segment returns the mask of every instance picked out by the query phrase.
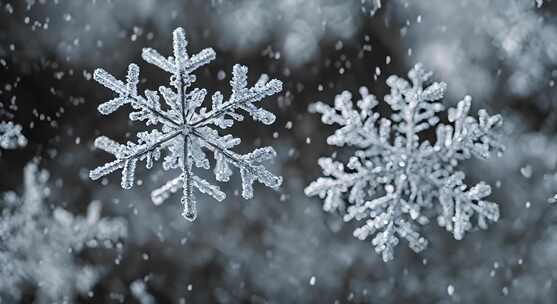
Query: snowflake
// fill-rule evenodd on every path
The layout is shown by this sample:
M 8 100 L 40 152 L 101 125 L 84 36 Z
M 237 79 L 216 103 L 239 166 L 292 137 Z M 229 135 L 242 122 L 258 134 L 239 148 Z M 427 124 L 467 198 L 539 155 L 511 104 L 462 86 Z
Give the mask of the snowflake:
M 27 139 L 23 136 L 22 131 L 22 126 L 18 125 L 11 122 L 0 122 L 0 148 L 5 149 L 14 149 L 25 146 L 27 143 Z
M 375 14 L 378 10 L 382 8 L 382 5 L 381 0 L 361 0 L 362 10 L 362 12 L 367 13 L 371 16 L 375 15 Z
M 215 52 L 210 48 L 190 57 L 186 50 L 187 42 L 183 28 L 177 28 L 173 34 L 174 57 L 165 58 L 153 49 L 147 48 L 142 51 L 143 59 L 171 74 L 170 83 L 174 89 L 162 86 L 158 89 L 166 104 L 163 109 L 158 92 L 146 90 L 144 96 L 137 94 L 137 85 L 139 81 L 139 67 L 133 63 L 129 65 L 126 85 L 101 69 L 97 69 L 94 74 L 94 79 L 108 88 L 118 93 L 118 97 L 100 105 L 98 109 L 102 114 L 108 115 L 127 103 L 134 110 L 128 117 L 133 121 L 145 121 L 147 126 L 159 126 L 150 131 L 137 133 L 138 142 L 129 141 L 126 145 L 119 144 L 106 137 L 102 136 L 95 140 L 96 147 L 114 155 L 116 159 L 89 172 L 91 179 L 95 180 L 122 168 L 121 186 L 125 189 L 130 189 L 134 183 L 134 178 L 137 161 L 145 161 L 148 169 L 152 167 L 154 162 L 160 159 L 162 149 L 167 151 L 163 164 L 163 170 L 179 169 L 182 173 L 152 193 L 152 201 L 158 205 L 182 187 L 183 193 L 181 201 L 184 207 L 183 216 L 192 222 L 196 217 L 196 200 L 193 187 L 219 201 L 225 200 L 226 195 L 216 186 L 194 174 L 193 167 L 210 169 L 209 161 L 204 150 L 212 152 L 216 161 L 214 172 L 217 181 L 228 182 L 232 173 L 230 164 L 240 170 L 242 182 L 242 196 L 247 199 L 253 197 L 253 182 L 257 181 L 276 190 L 281 184 L 283 179 L 270 173 L 261 163 L 275 157 L 276 153 L 271 147 L 259 148 L 248 154 L 239 154 L 230 150 L 240 143 L 240 139 L 227 135 L 221 137 L 213 126 L 225 129 L 244 118 L 237 110 L 243 110 L 255 120 L 268 125 L 275 121 L 275 115 L 253 104 L 282 90 L 282 83 L 277 79 L 269 80 L 268 75 L 262 75 L 253 88 L 247 88 L 247 67 L 239 65 L 233 67 L 233 76 L 231 81 L 232 91 L 231 97 L 227 101 L 219 91 L 212 95 L 212 106 L 210 110 L 201 106 L 207 93 L 205 89 L 193 89 L 187 92 L 197 78 L 191 73 L 215 58 Z
M 155 304 L 156 302 L 155 298 L 148 292 L 147 287 L 144 281 L 144 280 L 139 279 L 134 281 L 130 284 L 130 289 L 133 296 L 139 303 L 144 304 Z
M 0 299 L 19 299 L 22 293 L 19 288 L 23 282 L 31 283 L 37 287 L 37 298 L 41 303 L 66 302 L 71 301 L 75 292 L 86 293 L 100 279 L 105 267 L 98 267 L 90 265 L 79 265 L 75 256 L 85 248 L 113 248 L 117 241 L 127 235 L 126 223 L 121 219 L 110 219 L 100 218 L 101 204 L 97 201 L 90 204 L 85 217 L 78 217 L 61 208 L 56 208 L 52 211 L 44 202 L 50 191 L 46 184 L 48 177 L 47 171 L 40 171 L 36 164 L 31 163 L 24 168 L 24 194 L 20 197 L 12 192 L 6 193 L 2 200 L 3 208 L 0 214 Z
M 479 110 L 479 121 L 468 115 L 472 99 L 467 95 L 456 107 L 448 110 L 449 124 L 440 123 L 439 113 L 445 109 L 439 100 L 443 98 L 446 83 L 436 83 L 423 87 L 431 76 L 419 63 L 408 74 L 411 82 L 392 75 L 386 80 L 391 92 L 384 99 L 392 111 L 389 119 L 383 118 L 374 111 L 379 101 L 364 88 L 359 89 L 362 99 L 357 102 L 358 109 L 354 108 L 350 92 L 344 92 L 335 98 L 334 108 L 320 102 L 310 105 L 310 111 L 322 114 L 322 122 L 329 125 L 337 124 L 342 127 L 327 139 L 328 144 L 338 146 L 351 146 L 357 149 L 346 166 L 332 158 L 320 158 L 319 163 L 326 177 L 321 177 L 309 185 L 305 190 L 306 195 L 324 198 L 324 210 L 329 211 L 339 210 L 345 213 L 344 221 L 368 219 L 364 225 L 354 230 L 354 236 L 362 240 L 374 235 L 372 243 L 385 262 L 393 259 L 393 251 L 400 238 L 407 239 L 412 250 L 419 252 L 427 247 L 427 240 L 418 233 L 416 224 L 426 224 L 431 211 L 436 211 L 438 223 L 452 233 L 458 241 L 473 227 L 471 220 L 475 213 L 480 228 L 486 228 L 486 220 L 497 221 L 499 216 L 498 204 L 484 200 L 491 192 L 490 186 L 481 182 L 469 188 L 464 182 L 465 174 L 456 170 L 460 162 L 473 157 L 487 159 L 493 151 L 502 152 L 503 146 L 498 139 L 497 129 L 502 123 L 501 115 L 489 116 L 485 110 Z M 436 139 L 433 145 L 427 139 L 435 135 Z

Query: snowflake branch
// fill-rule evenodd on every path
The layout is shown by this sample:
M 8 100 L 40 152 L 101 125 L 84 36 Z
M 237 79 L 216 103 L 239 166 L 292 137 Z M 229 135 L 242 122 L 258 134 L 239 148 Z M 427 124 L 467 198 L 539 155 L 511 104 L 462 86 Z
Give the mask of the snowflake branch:
M 239 155 L 221 146 L 211 138 L 202 136 L 197 130 L 191 132 L 209 146 L 216 150 L 227 158 L 230 163 L 241 170 L 243 182 L 243 189 L 242 194 L 245 199 L 252 198 L 253 195 L 251 187 L 252 177 L 256 177 L 258 181 L 269 187 L 276 189 L 282 184 L 282 178 L 274 176 L 262 166 L 253 164 L 249 161 L 243 159 L 252 155 Z M 271 158 L 268 156 L 274 156 L 274 150 L 269 147 L 266 148 L 258 149 L 250 154 L 255 154 L 260 153 L 262 158 Z M 249 175 L 243 175 L 244 171 L 248 171 Z M 257 162 L 257 155 L 252 158 Z
M 157 189 L 152 192 L 151 195 L 152 200 L 155 205 L 160 205 L 173 194 L 177 192 L 179 189 L 183 189 L 183 182 L 184 176 L 182 173 L 181 175 L 171 180 L 164 185 Z M 217 186 L 212 185 L 205 180 L 197 176 L 192 174 L 192 184 L 201 192 L 210 195 L 218 201 L 222 201 L 226 198 L 226 194 Z
M 274 79 L 263 86 L 251 88 L 247 94 L 243 95 L 239 100 L 232 99 L 222 104 L 220 108 L 213 110 L 200 116 L 197 121 L 192 124 L 192 127 L 197 128 L 210 124 L 216 119 L 221 117 L 226 114 L 235 109 L 240 108 L 249 113 L 253 113 L 253 110 L 245 107 L 248 104 L 262 100 L 264 97 L 271 96 L 282 91 L 282 82 L 278 80 Z
M 147 110 L 159 118 L 167 122 L 175 127 L 180 127 L 181 124 L 174 121 L 156 109 L 153 108 L 149 105 L 144 97 L 137 94 L 137 84 L 139 80 L 139 67 L 134 64 L 130 64 L 128 70 L 128 84 L 126 85 L 121 81 L 116 79 L 115 77 L 103 69 L 96 69 L 93 76 L 95 80 L 104 86 L 119 94 L 119 98 L 101 104 L 98 108 L 99 112 L 105 115 L 110 114 L 125 104 L 134 102 L 139 106 Z
M 118 157 L 116 154 L 117 159 L 95 169 L 90 171 L 89 176 L 92 180 L 96 180 L 119 169 L 123 169 L 128 161 L 132 160 L 136 160 L 153 151 L 182 133 L 181 129 L 176 131 L 169 133 L 162 137 L 155 143 L 150 146 L 141 149 L 136 153 L 122 157 Z M 106 151 L 112 150 L 116 152 L 116 149 L 111 149 L 106 147 L 102 147 L 98 140 L 105 137 L 99 137 L 95 143 L 100 148 Z
M 196 203 L 192 188 L 192 179 L 191 164 L 189 158 L 188 143 L 189 145 L 190 139 L 188 135 L 184 140 L 183 155 L 182 173 L 184 177 L 183 180 L 183 195 L 181 201 L 184 208 L 182 215 L 185 218 L 191 221 L 194 221 L 197 215 L 196 208 Z

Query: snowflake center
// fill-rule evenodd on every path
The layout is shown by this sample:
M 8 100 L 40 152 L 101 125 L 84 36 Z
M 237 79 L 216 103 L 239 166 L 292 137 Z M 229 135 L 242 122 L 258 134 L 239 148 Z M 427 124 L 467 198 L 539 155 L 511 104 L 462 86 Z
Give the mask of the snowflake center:
M 193 127 L 187 124 L 184 124 L 182 129 L 182 133 L 184 136 L 188 136 L 193 130 Z

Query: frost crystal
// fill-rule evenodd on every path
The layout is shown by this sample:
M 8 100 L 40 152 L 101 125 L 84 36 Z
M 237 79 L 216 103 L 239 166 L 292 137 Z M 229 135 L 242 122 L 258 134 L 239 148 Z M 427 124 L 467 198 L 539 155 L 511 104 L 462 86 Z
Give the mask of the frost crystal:
M 86 217 L 78 217 L 61 208 L 55 208 L 53 213 L 44 202 L 50 189 L 46 186 L 48 176 L 44 171 L 40 172 L 36 164 L 28 164 L 24 171 L 24 194 L 20 197 L 11 192 L 5 194 L 0 205 L 3 207 L 0 216 L 0 299 L 17 300 L 21 295 L 20 287 L 25 283 L 30 283 L 37 287 L 36 298 L 42 303 L 71 302 L 75 292 L 86 293 L 102 276 L 103 268 L 89 265 L 79 265 L 75 256 L 85 248 L 101 247 L 112 248 L 117 240 L 127 236 L 126 223 L 120 219 L 100 219 L 100 202 L 94 202 L 89 205 Z
M 247 88 L 247 67 L 239 65 L 233 67 L 231 84 L 233 92 L 227 101 L 219 91 L 212 95 L 212 105 L 210 110 L 202 106 L 207 93 L 206 89 L 190 89 L 197 78 L 191 73 L 215 58 L 215 53 L 210 47 L 193 56 L 189 56 L 186 49 L 187 42 L 183 28 L 177 28 L 173 34 L 173 57 L 165 58 L 152 48 L 143 49 L 142 56 L 145 61 L 154 65 L 171 74 L 170 83 L 172 88 L 161 86 L 158 91 L 146 90 L 144 95 L 138 95 L 139 69 L 134 63 L 129 65 L 126 84 L 118 80 L 102 69 L 97 69 L 94 74 L 95 80 L 118 94 L 116 98 L 102 104 L 97 109 L 106 116 L 127 103 L 133 108 L 128 118 L 133 121 L 142 121 L 153 130 L 137 133 L 137 142 L 128 141 L 125 146 L 103 136 L 96 139 L 94 146 L 114 155 L 116 159 L 90 172 L 90 178 L 94 180 L 120 169 L 122 170 L 121 186 L 125 189 L 129 189 L 133 186 L 136 166 L 138 161 L 145 161 L 147 169 L 151 168 L 156 160 L 160 159 L 162 149 L 167 152 L 163 162 L 163 170 L 180 169 L 180 174 L 152 193 L 152 201 L 158 205 L 181 188 L 183 193 L 181 201 L 184 209 L 182 215 L 192 222 L 196 217 L 196 200 L 193 188 L 220 201 L 224 200 L 226 196 L 218 187 L 194 174 L 193 167 L 210 169 L 209 160 L 206 155 L 206 151 L 212 153 L 216 162 L 214 172 L 217 181 L 228 182 L 232 173 L 230 164 L 240 170 L 242 182 L 242 196 L 247 199 L 253 197 L 253 182 L 257 181 L 276 190 L 280 185 L 283 179 L 270 173 L 261 163 L 275 157 L 275 151 L 270 147 L 259 148 L 248 154 L 239 154 L 230 150 L 240 143 L 240 139 L 227 135 L 221 137 L 215 127 L 223 129 L 231 127 L 235 121 L 242 121 L 245 117 L 236 111 L 241 110 L 248 114 L 255 120 L 267 125 L 272 124 L 275 120 L 274 114 L 256 106 L 255 103 L 282 90 L 282 83 L 275 79 L 269 80 L 268 75 L 262 75 L 253 87 Z M 161 105 L 159 93 L 164 101 L 166 106 Z
M 499 214 L 498 205 L 485 199 L 491 192 L 490 186 L 482 182 L 470 187 L 464 183 L 465 173 L 456 170 L 460 161 L 474 157 L 487 159 L 493 151 L 503 152 L 503 145 L 499 142 L 497 130 L 502 123 L 501 115 L 489 116 L 485 110 L 479 110 L 479 121 L 468 115 L 472 99 L 468 95 L 454 108 L 447 109 L 449 124 L 440 123 L 439 113 L 445 110 L 441 102 L 447 84 L 437 82 L 424 87 L 431 76 L 419 63 L 408 74 L 411 82 L 396 76 L 391 76 L 386 80 L 391 92 L 383 98 L 392 111 L 390 118 L 382 118 L 375 110 L 379 101 L 364 88 L 359 89 L 362 99 L 357 102 L 357 110 L 353 106 L 351 93 L 344 92 L 335 98 L 334 108 L 320 102 L 310 105 L 310 111 L 322 114 L 322 123 L 330 125 L 337 124 L 342 127 L 327 139 L 327 144 L 339 146 L 351 146 L 358 149 L 346 165 L 331 158 L 320 158 L 319 163 L 326 177 L 321 177 L 309 185 L 305 190 L 306 195 L 324 198 L 324 210 L 329 211 L 341 210 L 344 214 L 345 221 L 367 219 L 366 223 L 354 231 L 354 236 L 362 240 L 374 235 L 372 243 L 385 262 L 393 259 L 393 251 L 400 238 L 406 239 L 411 249 L 418 252 L 426 248 L 427 240 L 419 234 L 417 224 L 426 224 L 432 211 L 436 212 L 438 224 L 450 231 L 458 241 L 473 227 L 471 220 L 474 214 L 480 228 L 487 228 L 486 220 L 497 221 Z M 436 130 L 436 140 L 432 145 L 426 138 L 432 138 Z
M 22 131 L 22 127 L 11 122 L 0 122 L 0 149 L 14 149 L 25 146 L 27 143 L 27 139 L 23 136 Z

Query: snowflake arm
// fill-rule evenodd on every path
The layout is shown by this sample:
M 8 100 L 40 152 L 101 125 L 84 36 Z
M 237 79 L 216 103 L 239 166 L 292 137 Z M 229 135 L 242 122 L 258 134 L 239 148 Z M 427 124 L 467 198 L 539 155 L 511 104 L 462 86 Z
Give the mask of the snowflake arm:
M 226 195 L 218 187 L 201 178 L 195 174 L 195 168 L 210 169 L 210 164 L 205 152 L 213 153 L 216 163 L 214 171 L 216 180 L 222 182 L 229 181 L 232 171 L 229 164 L 239 169 L 242 182 L 242 196 L 247 199 L 253 197 L 253 182 L 257 181 L 276 190 L 283 180 L 269 172 L 261 163 L 273 159 L 276 153 L 271 147 L 264 147 L 243 155 L 230 150 L 240 143 L 240 139 L 236 139 L 229 135 L 220 136 L 215 128 L 225 129 L 233 126 L 235 121 L 243 121 L 244 117 L 239 111 L 245 112 L 255 120 L 267 125 L 273 123 L 276 119 L 274 114 L 255 105 L 265 98 L 279 93 L 282 89 L 282 83 L 275 79 L 270 80 L 267 75 L 262 75 L 253 87 L 248 87 L 247 67 L 234 64 L 231 81 L 232 93 L 227 101 L 219 91 L 212 95 L 210 110 L 202 106 L 207 95 L 206 89 L 191 88 L 197 79 L 192 73 L 197 69 L 216 58 L 213 49 L 206 49 L 191 57 L 187 51 L 187 41 L 183 29 L 179 28 L 173 32 L 173 56 L 166 58 L 153 49 L 147 48 L 143 50 L 142 56 L 145 61 L 154 65 L 171 74 L 170 87 L 160 86 L 158 92 L 146 90 L 144 96 L 138 95 L 139 69 L 134 63 L 129 66 L 126 84 L 100 69 L 95 72 L 95 80 L 117 93 L 118 97 L 99 106 L 100 114 L 110 114 L 122 106 L 128 104 L 133 108 L 128 118 L 133 121 L 142 121 L 153 128 L 150 132 L 137 133 L 138 141 L 129 141 L 124 145 L 102 136 L 95 140 L 95 146 L 113 155 L 116 159 L 90 171 L 90 178 L 95 180 L 118 170 L 122 171 L 122 187 L 127 190 L 133 186 L 136 166 L 138 161 L 145 161 L 148 170 L 161 158 L 161 154 L 166 151 L 162 164 L 164 170 L 176 169 L 181 171 L 179 175 L 151 193 L 151 197 L 154 203 L 158 205 L 182 188 L 183 217 L 192 221 L 196 218 L 196 199 L 194 190 L 207 194 L 219 201 L 225 200 Z
M 385 261 L 391 260 L 400 237 L 406 239 L 413 250 L 418 252 L 426 248 L 427 240 L 418 233 L 418 226 L 429 223 L 429 210 L 437 211 L 438 224 L 454 234 L 455 239 L 462 239 L 465 232 L 472 229 L 471 218 L 477 218 L 479 228 L 486 228 L 488 221 L 497 221 L 499 213 L 497 204 L 486 200 L 491 192 L 490 186 L 482 182 L 470 188 L 464 182 L 465 174 L 456 170 L 461 161 L 474 157 L 482 159 L 490 158 L 491 152 L 502 152 L 504 148 L 500 140 L 498 130 L 502 123 L 501 115 L 489 116 L 485 110 L 480 110 L 478 120 L 468 114 L 471 104 L 471 98 L 467 96 L 454 108 L 448 109 L 448 124 L 441 123 L 439 117 L 444 108 L 441 102 L 447 85 L 439 81 L 426 86 L 431 76 L 419 63 L 408 74 L 409 80 L 391 75 L 386 81 L 391 90 L 384 99 L 391 109 L 390 117 L 382 119 L 374 109 L 379 102 L 364 87 L 360 91 L 362 96 L 355 109 L 350 92 L 344 92 L 336 97 L 334 107 L 318 102 L 309 107 L 310 112 L 322 114 L 322 123 L 341 126 L 327 139 L 328 145 L 349 146 L 357 149 L 346 166 L 331 157 L 318 160 L 325 177 L 320 177 L 305 189 L 306 195 L 323 197 L 325 211 L 342 211 L 345 221 L 367 219 L 364 225 L 354 230 L 354 236 L 363 240 L 373 236 L 372 243 Z M 435 131 L 436 139 L 433 144 L 420 137 L 425 131 Z
M 458 103 L 456 108 L 449 108 L 448 120 L 455 125 L 441 125 L 436 130 L 437 135 L 434 147 L 437 156 L 441 156 L 447 159 L 455 158 L 459 160 L 469 159 L 472 155 L 481 159 L 489 159 L 491 150 L 499 152 L 504 149 L 503 145 L 499 139 L 496 132 L 502 123 L 502 117 L 499 115 L 489 116 L 486 111 L 482 109 L 478 112 L 479 120 L 467 115 L 471 106 L 471 96 L 466 96 L 462 101 Z
M 499 217 L 499 213 L 498 204 L 484 200 L 488 196 L 491 194 L 491 187 L 483 182 L 481 182 L 469 189 L 463 182 L 465 175 L 461 172 L 457 172 L 448 179 L 446 183 L 441 189 L 439 195 L 439 201 L 442 207 L 442 212 L 438 218 L 438 222 L 439 226 L 445 227 L 447 231 L 452 232 L 455 239 L 460 240 L 464 237 L 464 233 L 473 227 L 470 220 L 473 215 L 477 214 L 479 228 L 487 229 L 486 220 L 497 221 Z
M 160 123 L 165 124 L 171 127 L 179 127 L 181 124 L 173 120 L 169 117 L 168 113 L 163 113 L 160 109 L 159 99 L 155 92 L 151 91 L 146 91 L 147 98 L 137 94 L 137 86 L 139 82 L 139 67 L 135 64 L 130 64 L 128 70 L 127 83 L 125 84 L 104 70 L 102 69 L 96 69 L 94 73 L 94 79 L 101 84 L 110 89 L 119 95 L 118 97 L 99 105 L 98 109 L 101 114 L 108 115 L 119 109 L 122 105 L 131 104 L 132 108 L 138 111 L 130 113 L 130 120 L 135 121 L 147 120 L 147 125 Z
M 216 168 L 225 172 L 214 172 L 218 180 L 227 181 L 231 172 L 227 165 L 230 164 L 240 169 L 243 182 L 243 187 L 242 196 L 247 199 L 254 197 L 252 184 L 256 180 L 269 187 L 276 189 L 282 184 L 282 178 L 274 176 L 259 163 L 276 158 L 276 153 L 272 147 L 265 147 L 256 149 L 252 152 L 244 155 L 240 155 L 230 150 L 226 144 L 227 142 L 222 137 L 218 137 L 215 132 L 207 132 L 213 130 L 208 128 L 206 129 L 200 129 L 193 131 L 196 136 L 204 139 L 209 149 L 213 151 L 219 163 Z

